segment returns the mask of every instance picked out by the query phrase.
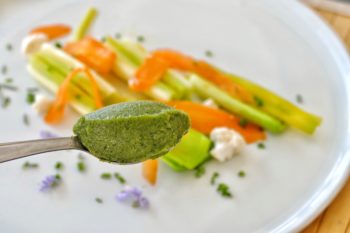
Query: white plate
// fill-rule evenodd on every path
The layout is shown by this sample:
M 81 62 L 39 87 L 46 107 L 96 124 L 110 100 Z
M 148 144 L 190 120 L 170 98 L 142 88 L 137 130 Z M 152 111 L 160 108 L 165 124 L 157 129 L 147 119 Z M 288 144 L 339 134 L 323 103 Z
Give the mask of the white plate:
M 165 47 L 175 48 L 198 57 L 204 57 L 204 51 L 210 49 L 215 53 L 211 61 L 225 69 L 247 77 L 272 89 L 294 102 L 296 94 L 302 94 L 304 101 L 302 107 L 323 117 L 323 124 L 312 137 L 290 130 L 279 136 L 270 135 L 265 150 L 258 150 L 255 145 L 249 146 L 244 154 L 225 164 L 209 162 L 205 177 L 196 180 L 192 172 L 177 174 L 164 165 L 160 167 L 159 181 L 156 187 L 150 187 L 141 178 L 139 165 L 121 167 L 100 162 L 92 157 L 87 157 L 88 171 L 84 175 L 76 171 L 77 152 L 65 152 L 40 155 L 28 159 L 40 163 L 40 170 L 24 171 L 20 167 L 26 159 L 0 164 L 0 231 L 8 233 L 17 232 L 39 233 L 44 232 L 202 232 L 291 232 L 299 230 L 308 223 L 331 201 L 347 178 L 350 163 L 349 92 L 349 61 L 343 46 L 321 20 L 297 2 L 275 0 L 223 0 L 217 1 L 203 0 L 179 1 L 149 0 L 128 0 L 108 1 L 96 0 L 88 3 L 99 8 L 100 14 L 94 28 L 94 35 L 101 36 L 107 33 L 121 32 L 133 36 L 144 35 L 148 48 Z M 9 65 L 9 74 L 20 88 L 19 92 L 12 95 L 13 102 L 7 110 L 0 109 L 0 142 L 36 138 L 40 129 L 49 129 L 62 135 L 71 135 L 70 127 L 78 116 L 70 113 L 71 118 L 59 127 L 45 126 L 25 102 L 25 87 L 36 85 L 25 70 L 25 59 L 20 56 L 19 50 L 20 40 L 32 26 L 60 22 L 76 25 L 87 8 L 86 1 L 12 1 L 1 1 L 0 14 L 0 63 Z M 118 171 L 124 175 L 130 184 L 144 187 L 145 193 L 151 201 L 151 209 L 147 211 L 137 210 L 116 202 L 113 197 L 122 187 L 115 181 L 104 181 L 98 177 L 104 171 Z M 64 162 L 63 185 L 50 194 L 38 192 L 39 183 L 44 176 L 55 172 L 53 166 L 57 160 Z M 235 196 L 233 200 L 223 199 L 208 182 L 213 171 L 220 171 L 220 180 L 229 184 Z M 31 123 L 29 127 L 23 125 L 21 115 L 25 112 L 29 114 Z M 14 46 L 14 51 L 8 53 L 3 46 L 10 41 Z M 247 176 L 243 179 L 236 176 L 239 170 L 246 170 Z M 95 196 L 103 197 L 104 201 L 102 205 L 95 203 Z

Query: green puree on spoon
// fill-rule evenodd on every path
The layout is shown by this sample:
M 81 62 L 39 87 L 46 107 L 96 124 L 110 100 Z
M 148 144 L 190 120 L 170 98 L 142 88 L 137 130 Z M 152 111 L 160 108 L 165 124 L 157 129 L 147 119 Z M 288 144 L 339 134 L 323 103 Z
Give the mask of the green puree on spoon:
M 92 154 L 101 160 L 123 164 L 138 163 L 150 159 L 154 159 L 169 152 L 180 140 L 187 132 L 190 126 L 190 120 L 186 113 L 180 111 L 161 103 L 150 101 L 134 101 L 111 105 L 91 113 L 82 116 L 74 126 L 73 131 L 77 136 L 82 145 Z

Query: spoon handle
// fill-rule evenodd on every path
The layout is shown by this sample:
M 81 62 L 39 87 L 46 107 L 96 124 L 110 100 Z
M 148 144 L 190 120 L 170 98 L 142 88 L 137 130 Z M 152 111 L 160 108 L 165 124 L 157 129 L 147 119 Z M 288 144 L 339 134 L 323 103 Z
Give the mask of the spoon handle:
M 62 150 L 73 149 L 84 150 L 83 146 L 80 143 L 76 136 L 72 137 L 56 138 L 48 139 L 34 140 L 17 142 L 3 143 L 0 144 L 0 163 L 32 155 L 46 152 Z

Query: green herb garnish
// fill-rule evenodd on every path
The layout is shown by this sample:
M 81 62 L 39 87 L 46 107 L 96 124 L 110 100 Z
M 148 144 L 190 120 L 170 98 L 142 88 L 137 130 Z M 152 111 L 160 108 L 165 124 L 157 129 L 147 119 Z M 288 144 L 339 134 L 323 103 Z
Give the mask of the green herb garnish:
M 6 84 L 9 84 L 13 82 L 13 79 L 11 78 L 6 78 L 5 81 Z
M 28 92 L 26 98 L 27 103 L 29 104 L 33 104 L 35 101 L 35 94 L 31 92 Z
M 31 125 L 30 124 L 29 118 L 27 114 L 23 114 L 23 115 L 22 119 L 24 124 L 27 126 Z
M 122 36 L 122 34 L 120 33 L 116 33 L 115 36 L 116 39 L 120 39 Z
M 6 108 L 10 105 L 11 101 L 12 100 L 8 97 L 4 97 L 2 100 L 2 108 Z
M 145 40 L 144 36 L 140 35 L 137 37 L 137 41 L 141 43 L 145 41 Z
M 60 42 L 56 42 L 55 45 L 55 47 L 60 49 L 61 47 L 62 49 L 62 44 Z
M 232 195 L 229 189 L 229 187 L 225 184 L 224 183 L 220 183 L 217 188 L 217 190 L 223 197 L 228 198 L 232 198 Z
M 22 165 L 23 170 L 24 169 L 35 169 L 39 167 L 39 164 L 37 163 L 31 163 L 27 161 Z
M 126 183 L 126 182 L 125 178 L 120 175 L 120 174 L 116 172 L 115 174 L 114 172 L 114 177 L 122 184 Z
M 198 178 L 199 178 L 205 174 L 205 170 L 204 166 L 198 166 L 195 170 L 195 177 Z
M 296 99 L 297 103 L 302 104 L 303 102 L 303 98 L 299 93 L 296 97 Z
M 243 128 L 245 128 L 248 123 L 248 120 L 244 119 L 246 118 L 241 118 L 239 121 L 239 125 Z
M 27 87 L 27 92 L 29 92 L 34 93 L 39 91 L 40 90 L 36 87 L 29 87 L 28 89 Z
M 8 70 L 8 67 L 5 65 L 4 64 L 1 68 L 1 72 L 4 76 L 7 72 Z
M 209 57 L 213 57 L 213 52 L 209 50 L 206 50 L 205 53 L 206 56 Z
M 19 89 L 15 86 L 11 85 L 7 83 L 3 83 L 5 84 L 0 84 L 0 89 L 4 89 L 12 91 L 16 91 Z
M 110 180 L 112 177 L 111 173 L 102 173 L 100 177 L 102 178 L 100 179 Z
M 55 169 L 58 170 L 62 170 L 63 168 L 63 163 L 58 161 L 58 162 L 55 163 Z
M 242 178 L 246 176 L 246 173 L 245 172 L 241 170 L 241 171 L 238 172 L 238 176 Z
M 8 43 L 6 46 L 6 48 L 8 51 L 12 51 L 13 47 L 12 44 Z
M 264 101 L 259 97 L 258 96 L 254 96 L 254 101 L 255 99 L 256 104 L 258 107 L 262 107 L 264 105 Z
M 257 145 L 259 149 L 265 149 L 266 148 L 264 143 L 260 143 L 262 142 L 258 143 L 258 145 Z
M 219 173 L 218 172 L 214 172 L 212 175 L 211 179 L 210 180 L 211 185 L 214 185 L 215 184 L 218 177 L 219 177 Z
M 77 168 L 79 172 L 85 172 L 86 168 L 85 163 L 83 161 L 79 161 L 77 164 Z
M 97 197 L 96 196 L 95 200 L 97 203 L 102 204 L 103 202 L 103 200 L 101 198 Z

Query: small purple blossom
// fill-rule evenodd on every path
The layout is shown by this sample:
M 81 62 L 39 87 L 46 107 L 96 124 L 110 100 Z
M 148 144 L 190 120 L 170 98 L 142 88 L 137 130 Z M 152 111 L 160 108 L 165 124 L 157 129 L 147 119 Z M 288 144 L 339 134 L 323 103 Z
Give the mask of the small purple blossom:
M 59 185 L 61 181 L 61 177 L 57 174 L 58 175 L 54 175 L 46 176 L 44 180 L 42 180 L 41 187 L 40 186 L 40 191 L 43 192 L 50 190 L 50 189 L 55 187 Z
M 46 130 L 41 130 L 40 133 L 40 138 L 43 139 L 57 138 L 58 136 L 58 135 Z
M 120 202 L 127 202 L 132 203 L 132 206 L 136 208 L 141 208 L 145 209 L 149 208 L 149 204 L 150 206 L 148 199 L 142 195 L 142 191 L 139 188 L 135 187 L 126 186 L 121 192 L 116 195 L 116 200 Z

